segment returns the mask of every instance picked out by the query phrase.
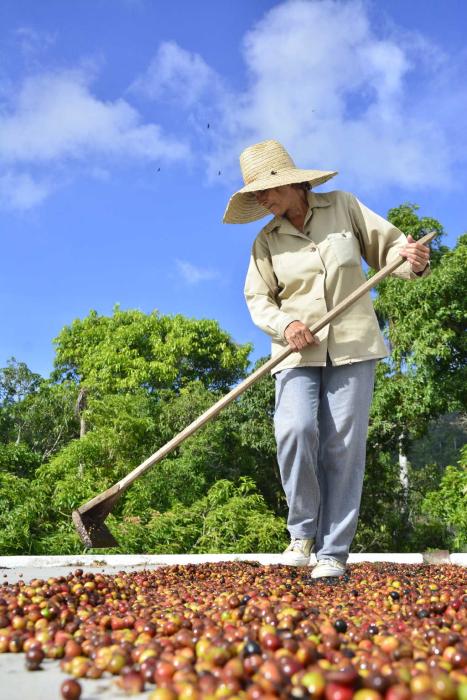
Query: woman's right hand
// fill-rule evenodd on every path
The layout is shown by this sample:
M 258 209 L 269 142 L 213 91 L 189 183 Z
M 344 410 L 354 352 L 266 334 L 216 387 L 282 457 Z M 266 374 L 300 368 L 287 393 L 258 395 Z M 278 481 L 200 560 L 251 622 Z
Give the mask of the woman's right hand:
M 300 321 L 297 320 L 290 323 L 285 330 L 284 335 L 289 345 L 293 350 L 298 351 L 310 345 L 319 345 L 319 339 L 312 335 L 308 327 Z

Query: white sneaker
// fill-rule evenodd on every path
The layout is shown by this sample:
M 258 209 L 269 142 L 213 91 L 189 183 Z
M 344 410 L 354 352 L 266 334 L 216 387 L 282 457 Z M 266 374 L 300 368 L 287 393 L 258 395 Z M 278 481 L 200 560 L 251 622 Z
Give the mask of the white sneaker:
M 283 564 L 294 566 L 307 566 L 309 563 L 310 554 L 312 550 L 314 542 L 313 539 L 308 539 L 292 538 L 291 542 L 287 548 L 283 553 Z
M 330 557 L 326 559 L 319 560 L 316 565 L 313 569 L 311 573 L 311 578 L 334 577 L 344 576 L 346 569 L 346 565 L 333 558 Z

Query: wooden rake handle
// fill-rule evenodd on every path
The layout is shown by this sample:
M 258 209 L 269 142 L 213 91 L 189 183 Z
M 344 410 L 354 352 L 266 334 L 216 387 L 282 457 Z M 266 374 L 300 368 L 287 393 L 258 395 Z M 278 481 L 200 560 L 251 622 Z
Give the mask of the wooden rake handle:
M 155 464 L 160 461 L 206 423 L 216 416 L 220 411 L 239 396 L 293 352 L 292 348 L 288 347 L 269 360 L 222 398 L 162 447 L 117 483 L 115 487 L 119 490 L 124 490 L 135 480 Z M 384 267 L 341 302 L 310 327 L 310 333 L 315 334 L 334 319 L 396 269 L 405 261 L 404 257 L 398 256 L 396 260 Z M 436 232 L 430 232 L 417 241 L 423 244 L 427 244 L 436 236 Z M 89 507 L 100 500 L 98 496 L 86 505 Z

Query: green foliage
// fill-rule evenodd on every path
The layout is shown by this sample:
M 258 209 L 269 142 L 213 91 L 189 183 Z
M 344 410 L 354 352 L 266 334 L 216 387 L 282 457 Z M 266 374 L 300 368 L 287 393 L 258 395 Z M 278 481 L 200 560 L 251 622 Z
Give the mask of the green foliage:
M 265 410 L 263 401 L 273 404 L 274 388 L 273 380 L 268 377 L 219 414 L 217 418 L 209 423 L 182 444 L 177 450 L 139 479 L 125 497 L 124 513 L 142 516 L 148 507 L 161 512 L 180 502 L 188 506 L 204 495 L 214 482 L 222 478 L 235 481 L 242 476 L 248 476 L 254 480 L 269 506 L 274 507 L 282 495 L 275 454 L 275 446 L 271 415 Z M 201 382 L 193 382 L 179 390 L 179 395 L 168 391 L 159 404 L 158 425 L 158 442 L 153 447 L 153 451 L 167 442 L 212 405 L 220 397 L 206 389 Z M 258 418 L 262 412 L 262 436 L 250 423 L 251 409 L 255 402 Z M 260 391 L 260 402 L 253 392 L 254 388 Z M 248 402 L 253 393 L 253 403 Z M 269 441 L 269 450 L 264 446 Z
M 26 397 L 35 393 L 38 389 L 41 379 L 40 375 L 35 374 L 31 372 L 25 363 L 18 362 L 13 357 L 8 360 L 6 367 L 0 369 L 0 440 L 6 442 L 21 439 L 20 428 L 17 424 L 18 407 Z
M 428 493 L 423 501 L 421 510 L 430 520 L 442 523 L 450 531 L 451 548 L 460 551 L 467 551 L 467 445 L 461 450 L 461 458 L 456 466 L 449 465 L 444 472 L 439 488 Z
M 28 497 L 28 493 L 30 482 L 26 479 L 0 470 L 0 516 L 4 517 L 19 503 L 24 502 Z
M 153 511 L 162 512 L 174 507 L 176 503 L 184 507 L 188 507 L 205 493 L 208 483 L 204 473 L 196 470 L 188 460 L 167 458 L 151 469 L 143 476 L 135 482 L 125 495 L 123 503 L 123 514 L 128 517 L 133 515 L 139 517 L 143 522 L 147 522 Z
M 31 450 L 28 446 L 23 443 L 18 444 L 14 443 L 4 444 L 0 443 L 0 472 L 11 472 L 15 475 L 21 477 L 29 477 L 33 476 L 36 469 L 40 464 L 40 459 L 38 455 Z
M 284 548 L 288 540 L 285 522 L 268 510 L 263 497 L 256 492 L 253 480 L 242 476 L 237 487 L 226 480 L 219 481 L 208 492 L 202 532 L 193 551 L 204 552 L 224 551 L 229 552 L 277 552 Z
M 27 396 L 18 406 L 18 433 L 23 441 L 45 461 L 55 454 L 71 440 L 79 436 L 79 427 L 75 409 L 77 393 L 76 387 L 70 381 L 59 384 L 43 379 L 37 393 Z
M 410 462 L 414 470 L 424 470 L 426 465 L 432 464 L 436 466 L 437 476 L 440 478 L 445 467 L 449 464 L 453 464 L 457 461 L 460 449 L 467 443 L 467 415 L 460 412 L 455 412 L 441 416 L 435 420 L 431 420 L 427 428 L 426 434 L 420 439 L 412 443 L 408 452 Z
M 421 436 L 425 431 L 429 421 L 445 413 L 466 408 L 466 396 L 465 392 L 467 347 L 464 327 L 467 310 L 467 284 L 465 272 L 467 261 L 467 235 L 462 235 L 453 251 L 443 253 L 432 275 L 415 283 L 408 283 L 395 279 L 386 280 L 380 286 L 375 305 L 379 315 L 387 320 L 387 330 L 392 352 L 390 360 L 379 364 L 369 440 L 376 449 L 395 449 L 402 432 L 407 439 Z
M 150 393 L 165 387 L 177 391 L 187 382 L 199 379 L 207 388 L 224 390 L 243 377 L 251 348 L 249 344 L 241 346 L 235 343 L 226 332 L 222 331 L 216 321 L 189 319 L 180 315 L 172 316 L 162 316 L 156 311 L 146 314 L 136 310 L 122 311 L 117 305 L 111 317 L 99 316 L 94 310 L 84 319 L 78 319 L 62 330 L 56 340 L 55 377 L 66 377 L 74 380 L 97 394 L 134 391 L 143 388 Z
M 394 546 L 401 523 L 401 514 L 403 503 L 403 495 L 399 479 L 397 464 L 388 453 L 368 451 L 359 522 L 353 545 L 353 550 L 370 552 L 381 551 L 395 551 Z
M 36 551 L 34 544 L 37 532 L 40 531 L 48 512 L 46 505 L 47 499 L 47 491 L 41 488 L 40 483 L 0 471 L 0 552 L 4 555 L 18 555 L 32 553 Z
M 12 357 L 7 367 L 0 370 L 0 443 L 23 442 L 40 457 L 40 461 L 45 461 L 58 451 L 70 440 L 78 436 L 78 422 L 74 410 L 77 394 L 76 386 L 69 382 L 55 383 L 31 372 L 24 363 L 19 363 Z
M 100 398 L 89 397 L 88 407 L 84 413 L 89 432 L 108 435 L 112 445 L 112 459 L 121 461 L 122 466 L 136 465 L 145 459 L 158 441 L 160 432 L 159 427 L 160 412 L 161 408 L 160 403 L 155 396 L 140 389 L 132 393 L 106 395 Z
M 0 369 L 0 405 L 10 405 L 14 403 L 19 402 L 29 395 L 34 393 L 38 390 L 41 380 L 41 376 L 30 371 L 25 363 L 16 361 L 14 356 L 7 361 L 7 367 Z
M 254 483 L 249 477 L 241 477 L 237 483 L 222 479 L 213 484 L 205 496 L 197 500 L 188 508 L 180 503 L 175 504 L 171 509 L 163 513 L 154 513 L 148 522 L 143 522 L 139 517 L 129 516 L 120 523 L 115 523 L 115 531 L 120 541 L 125 541 L 128 551 L 144 551 L 148 553 L 204 553 L 227 552 L 235 553 L 265 551 L 280 551 L 287 541 L 285 522 L 268 509 L 263 497 L 257 491 Z
M 24 364 L 10 363 L 5 375 L 3 395 L 10 433 L 3 436 L 8 440 L 22 433 L 29 443 L 0 445 L 0 468 L 12 474 L 2 474 L 5 489 L 15 484 L 0 522 L 3 534 L 0 540 L 3 553 L 76 553 L 83 550 L 69 518 L 72 510 L 121 478 L 213 404 L 230 385 L 244 375 L 249 346 L 238 347 L 215 322 L 118 311 L 110 319 L 94 315 L 63 330 L 58 339 L 57 370 L 50 381 L 33 376 Z M 252 523 L 257 509 L 259 513 L 256 541 L 274 536 L 274 527 L 267 528 L 269 513 L 252 480 L 233 489 L 229 497 L 214 499 L 216 484 L 226 484 L 253 470 L 254 457 L 246 450 L 233 415 L 227 410 L 144 476 L 121 497 L 108 521 L 118 530 L 124 525 L 135 533 L 134 552 L 147 548 L 159 546 L 158 518 L 164 516 L 172 525 L 168 532 L 189 529 L 190 518 L 204 522 L 204 503 L 224 508 L 227 515 L 245 499 L 245 517 L 237 519 L 237 534 L 250 537 L 241 527 Z M 88 431 L 78 440 L 77 381 L 88 387 L 86 405 L 79 410 Z M 123 552 L 132 546 L 124 540 Z M 150 535 L 155 522 L 156 536 Z M 200 540 L 202 529 L 195 536 Z M 211 518 L 216 508 L 210 508 Z
M 431 217 L 419 217 L 417 213 L 419 205 L 411 203 L 404 203 L 398 207 L 390 209 L 388 213 L 388 220 L 407 235 L 411 235 L 414 239 L 418 239 L 427 232 L 436 231 L 437 235 L 430 245 L 431 249 L 431 266 L 436 267 L 442 254 L 448 250 L 442 243 L 442 239 L 445 234 L 442 226 L 439 221 Z
M 276 457 L 276 445 L 274 433 L 273 419 L 275 402 L 275 382 L 271 375 L 266 375 L 241 396 L 226 415 L 226 419 L 230 422 L 232 432 L 236 431 L 239 439 L 242 453 L 250 458 L 246 467 L 244 458 L 244 473 L 248 473 L 254 480 L 265 497 L 268 504 L 276 513 L 286 515 L 286 503 L 280 480 L 280 475 Z M 255 363 L 255 370 L 268 358 L 261 358 Z
M 450 411 L 465 411 L 466 340 L 464 331 L 467 293 L 465 271 L 467 259 L 467 235 L 460 237 L 455 248 L 451 252 L 440 243 L 443 233 L 441 224 L 434 219 L 418 217 L 415 205 L 405 204 L 389 212 L 389 219 L 406 233 L 418 238 L 425 230 L 437 230 L 440 235 L 432 246 L 432 276 L 411 283 L 395 278 L 386 279 L 378 285 L 375 308 L 391 349 L 391 357 L 377 365 L 375 389 L 371 412 L 367 448 L 367 464 L 359 526 L 353 546 L 368 551 L 413 551 L 435 546 L 449 546 L 448 530 L 439 523 L 437 528 L 419 513 L 426 490 L 435 489 L 441 477 L 443 467 L 430 467 L 433 457 L 426 454 L 428 466 L 409 469 L 409 489 L 407 495 L 402 490 L 399 477 L 398 454 L 400 449 L 407 454 L 414 442 L 423 438 L 429 428 Z

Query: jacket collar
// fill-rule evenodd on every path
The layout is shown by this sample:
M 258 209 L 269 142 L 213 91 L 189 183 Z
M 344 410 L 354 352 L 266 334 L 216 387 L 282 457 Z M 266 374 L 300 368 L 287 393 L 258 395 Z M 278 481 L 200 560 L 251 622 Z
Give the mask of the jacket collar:
M 310 190 L 307 195 L 310 208 L 326 207 L 331 205 L 331 201 L 327 193 L 315 193 Z
M 315 193 L 310 190 L 307 194 L 309 209 L 327 207 L 331 205 L 330 199 L 326 193 Z M 275 216 L 264 228 L 264 232 L 268 234 L 281 227 L 283 225 L 288 223 L 288 221 L 282 217 Z M 307 214 L 307 219 L 310 217 Z

